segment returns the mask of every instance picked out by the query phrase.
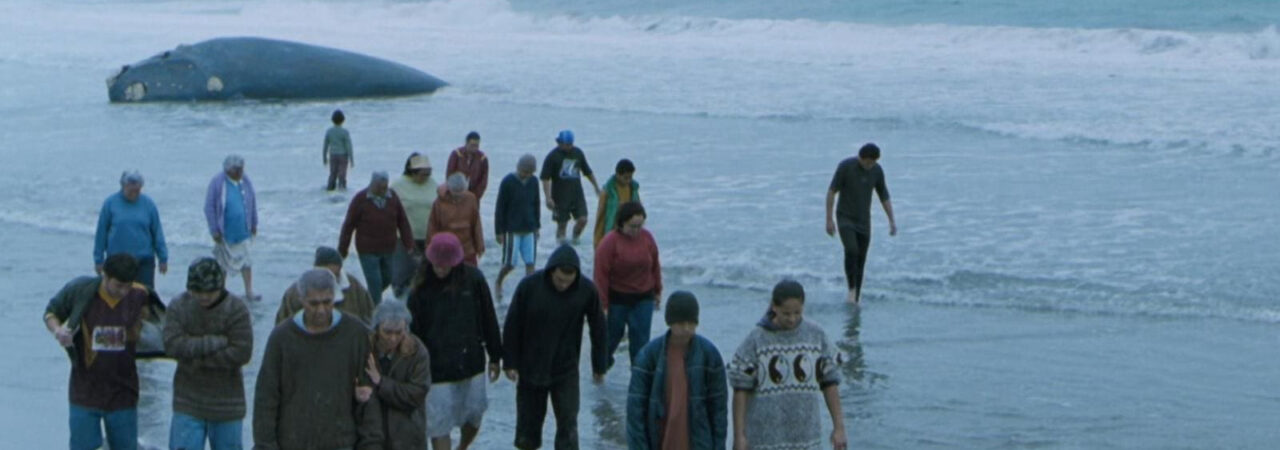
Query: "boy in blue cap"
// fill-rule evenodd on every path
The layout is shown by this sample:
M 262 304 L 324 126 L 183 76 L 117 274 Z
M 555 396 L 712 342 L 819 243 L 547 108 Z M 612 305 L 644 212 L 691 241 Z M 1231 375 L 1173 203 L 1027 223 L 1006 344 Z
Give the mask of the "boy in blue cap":
M 540 176 L 546 200 L 546 205 L 553 213 L 553 219 L 557 224 L 556 240 L 562 243 L 566 237 L 567 224 L 571 215 L 575 222 L 573 239 L 576 244 L 587 224 L 588 211 L 584 194 L 582 190 L 581 178 L 585 176 L 590 181 L 597 196 L 600 196 L 600 189 L 583 151 L 574 145 L 574 133 L 570 130 L 561 130 L 556 139 L 557 147 L 549 152 L 544 161 Z

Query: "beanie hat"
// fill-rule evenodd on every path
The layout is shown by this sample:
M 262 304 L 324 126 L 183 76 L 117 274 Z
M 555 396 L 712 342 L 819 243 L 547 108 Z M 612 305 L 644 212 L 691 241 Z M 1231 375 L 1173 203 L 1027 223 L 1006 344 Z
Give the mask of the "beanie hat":
M 666 308 L 665 317 L 666 323 L 669 325 L 682 322 L 689 322 L 698 323 L 699 307 L 696 297 L 690 292 L 681 290 L 673 293 L 668 297 Z
M 225 278 L 225 273 L 220 265 L 214 258 L 208 257 L 201 257 L 192 262 L 189 267 L 187 281 L 187 288 L 189 291 L 202 292 L 219 292 L 223 290 Z
M 434 266 L 441 267 L 452 267 L 461 263 L 464 258 L 463 249 L 460 241 L 455 234 L 447 232 L 439 232 L 433 236 L 426 250 L 426 257 Z
M 537 161 L 535 157 L 531 154 L 524 154 L 518 161 L 517 170 L 523 170 L 527 171 L 532 172 L 536 170 L 536 165 Z
M 339 266 L 343 266 L 343 259 L 338 251 L 333 248 L 325 246 L 321 246 L 316 248 L 314 259 L 314 266 L 318 267 L 334 265 Z

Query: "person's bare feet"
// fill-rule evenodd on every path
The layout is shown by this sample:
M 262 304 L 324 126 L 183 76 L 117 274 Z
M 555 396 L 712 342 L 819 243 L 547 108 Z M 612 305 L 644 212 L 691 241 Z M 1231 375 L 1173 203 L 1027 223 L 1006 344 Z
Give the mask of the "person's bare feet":
M 849 291 L 847 298 L 847 302 L 853 304 L 859 304 L 860 302 L 859 293 L 856 291 Z

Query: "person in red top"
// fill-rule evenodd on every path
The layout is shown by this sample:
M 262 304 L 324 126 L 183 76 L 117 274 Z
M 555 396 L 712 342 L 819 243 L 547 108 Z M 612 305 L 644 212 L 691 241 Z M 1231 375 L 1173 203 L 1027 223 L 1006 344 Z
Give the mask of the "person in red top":
M 649 342 L 653 311 L 661 308 L 662 279 L 658 248 L 653 236 L 643 227 L 647 216 L 643 207 L 639 202 L 627 202 L 619 208 L 615 222 L 615 230 L 606 235 L 596 250 L 593 279 L 597 285 L 603 308 L 607 311 L 608 331 L 608 349 L 611 367 L 613 362 L 612 356 L 618 347 L 625 330 L 628 334 L 630 359 L 633 363 L 642 347 Z
M 353 233 L 355 233 L 356 247 L 369 291 L 375 305 L 380 303 L 384 290 L 391 285 L 392 263 L 397 237 L 412 256 L 416 253 L 411 226 L 397 194 L 389 188 L 387 172 L 380 171 L 373 174 L 369 187 L 353 196 L 343 223 L 337 248 L 343 260 L 347 257 Z
M 478 203 L 487 189 L 489 170 L 489 163 L 485 154 L 480 148 L 480 135 L 472 130 L 466 137 L 464 146 L 459 147 L 452 151 L 447 162 L 446 177 L 455 173 L 461 173 L 466 176 L 469 183 L 469 191 L 475 195 Z

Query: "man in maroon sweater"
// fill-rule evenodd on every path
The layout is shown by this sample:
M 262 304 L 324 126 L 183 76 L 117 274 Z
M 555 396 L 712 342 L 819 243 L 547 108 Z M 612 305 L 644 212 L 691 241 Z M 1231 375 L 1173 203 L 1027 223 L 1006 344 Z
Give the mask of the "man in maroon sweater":
M 369 187 L 357 193 L 351 200 L 341 231 L 338 249 L 343 259 L 347 257 L 352 235 L 356 232 L 356 247 L 369 291 L 375 305 L 381 301 L 383 291 L 390 285 L 393 256 L 397 235 L 412 257 L 416 251 L 408 218 L 396 193 L 388 188 L 389 175 L 384 171 L 374 172 Z
M 447 164 L 446 177 L 455 173 L 461 173 L 466 177 L 469 184 L 468 190 L 475 195 L 477 202 L 482 198 L 487 188 L 489 172 L 489 163 L 485 154 L 480 148 L 480 135 L 472 130 L 466 137 L 464 146 L 457 148 L 451 152 Z

